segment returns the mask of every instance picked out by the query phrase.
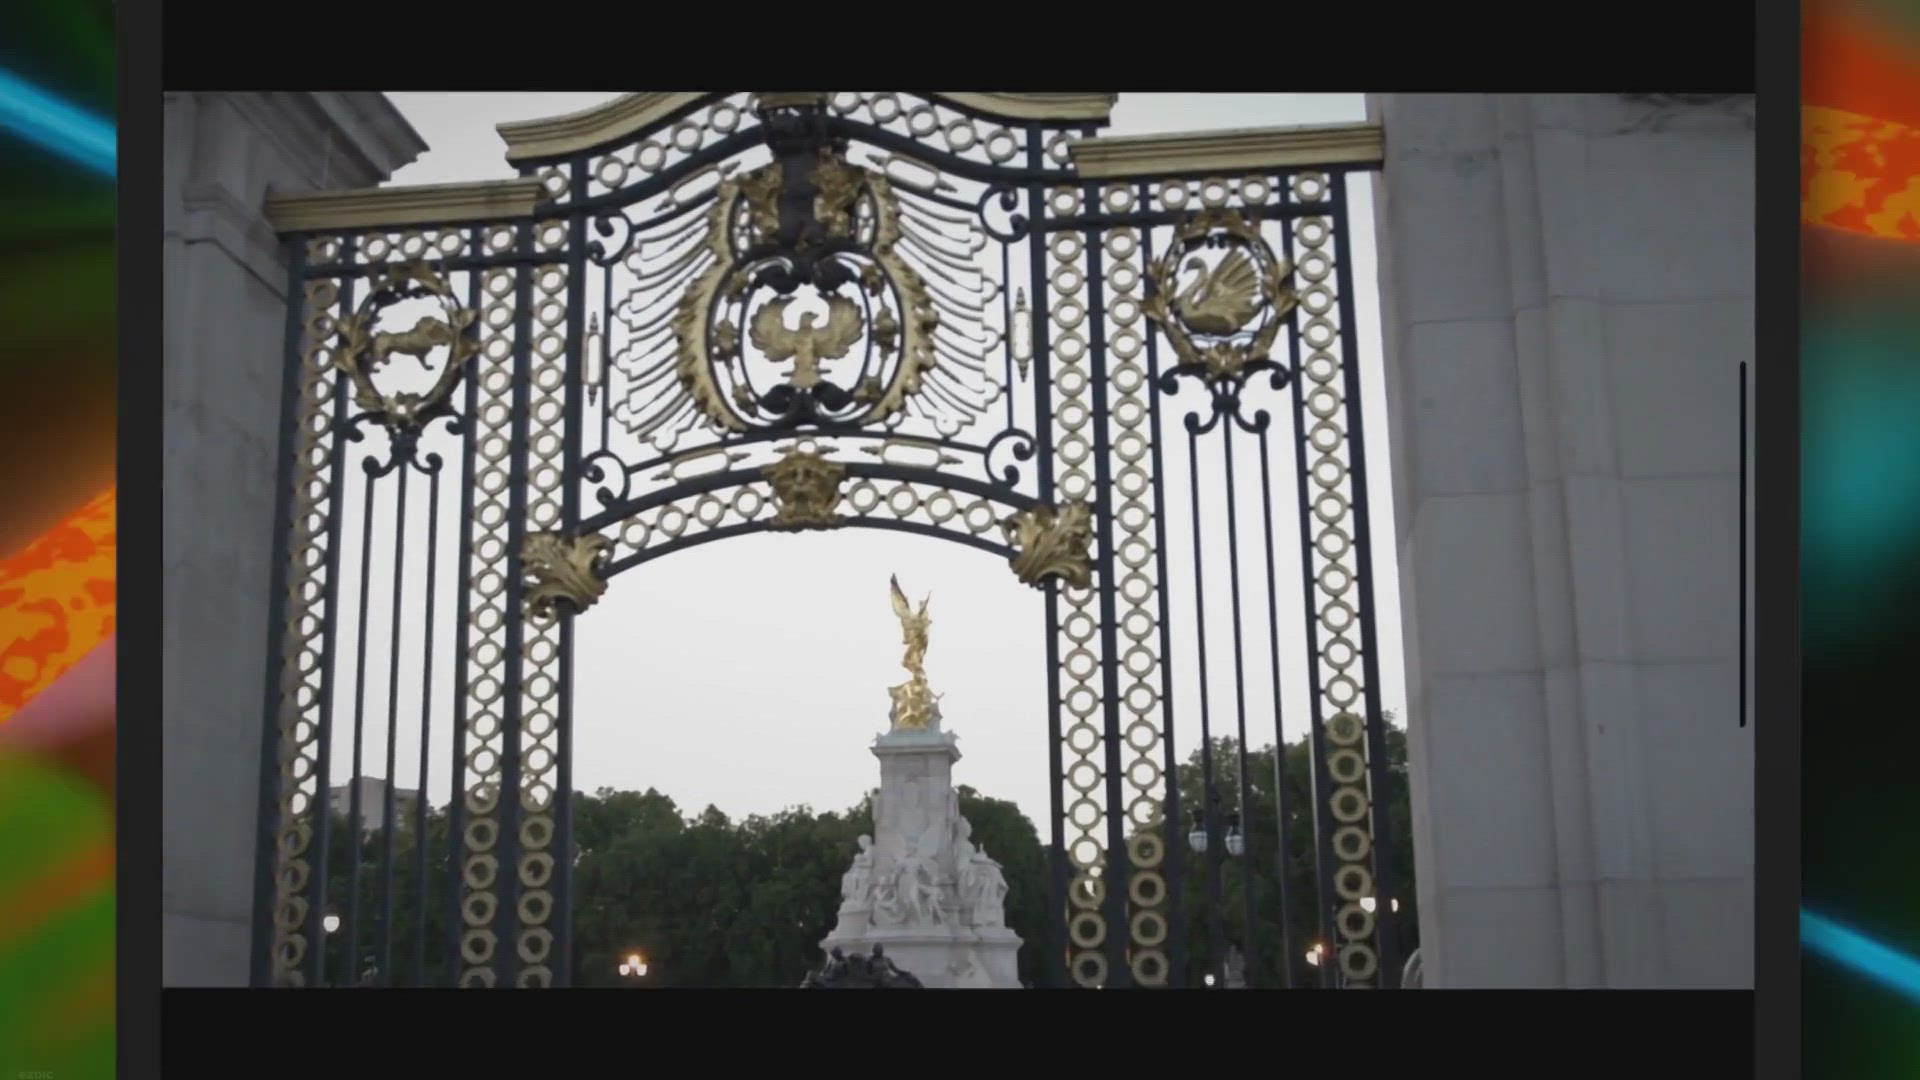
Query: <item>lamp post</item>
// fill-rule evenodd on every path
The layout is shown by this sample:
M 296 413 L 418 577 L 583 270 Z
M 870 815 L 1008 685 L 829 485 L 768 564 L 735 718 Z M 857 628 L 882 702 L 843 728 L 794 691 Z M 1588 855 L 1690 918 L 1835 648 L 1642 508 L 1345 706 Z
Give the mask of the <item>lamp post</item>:
M 1322 988 L 1328 988 L 1333 978 L 1332 965 L 1329 961 L 1328 948 L 1322 943 L 1316 943 L 1306 951 L 1306 962 L 1318 971 Z
M 1241 830 L 1239 812 L 1226 815 L 1223 829 L 1219 791 L 1208 779 L 1206 786 L 1205 808 L 1202 814 L 1196 816 L 1188 841 L 1193 852 L 1206 858 L 1208 876 L 1206 881 L 1209 900 L 1209 932 L 1212 954 L 1203 984 L 1212 989 L 1226 985 L 1225 970 L 1227 952 L 1224 946 L 1225 934 L 1222 915 L 1224 863 L 1223 855 L 1240 858 L 1245 852 L 1245 837 Z M 1223 834 L 1219 845 L 1212 843 L 1214 834 Z
M 648 966 L 643 956 L 639 952 L 629 953 L 627 958 L 620 963 L 618 967 L 619 975 L 635 980 L 645 977 L 648 971 Z

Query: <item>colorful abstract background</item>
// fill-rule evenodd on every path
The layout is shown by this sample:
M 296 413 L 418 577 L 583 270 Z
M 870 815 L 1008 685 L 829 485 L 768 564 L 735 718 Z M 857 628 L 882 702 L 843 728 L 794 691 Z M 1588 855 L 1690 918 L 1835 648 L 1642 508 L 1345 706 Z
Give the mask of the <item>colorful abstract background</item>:
M 115 183 L 113 129 L 117 59 L 112 4 L 106 0 L 31 0 L 9 6 L 0 45 L 0 247 L 0 464 L 6 475 L 4 512 L 0 512 L 0 853 L 0 1076 L 109 1077 L 115 1074 L 114 687 L 115 545 Z
M 1808 0 L 1802 8 L 1802 298 L 1801 444 L 1803 1073 L 1806 1077 L 1920 1077 L 1920 832 L 1913 825 L 1920 802 L 1914 661 L 1920 642 L 1920 5 L 1912 1 Z

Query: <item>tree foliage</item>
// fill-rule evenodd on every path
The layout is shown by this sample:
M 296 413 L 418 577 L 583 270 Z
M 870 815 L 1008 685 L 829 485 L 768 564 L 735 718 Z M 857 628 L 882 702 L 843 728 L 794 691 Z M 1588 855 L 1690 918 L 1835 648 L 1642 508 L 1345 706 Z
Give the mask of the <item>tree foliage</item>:
M 844 811 L 817 813 L 805 807 L 735 821 L 713 806 L 688 817 L 663 793 L 603 790 L 573 795 L 573 985 L 582 986 L 697 987 L 790 987 L 821 962 L 819 945 L 836 921 L 841 878 L 857 850 L 856 837 L 872 830 L 869 799 Z M 1285 748 L 1287 949 L 1276 931 L 1282 908 L 1274 749 L 1264 746 L 1246 755 L 1245 856 L 1219 860 L 1220 939 L 1213 937 L 1207 858 L 1189 853 L 1187 835 L 1204 803 L 1203 756 L 1197 749 L 1179 769 L 1180 820 L 1172 837 L 1186 863 L 1180 899 L 1187 963 L 1173 981 L 1197 987 L 1231 942 L 1247 951 L 1249 985 L 1278 987 L 1286 963 L 1295 986 L 1314 985 L 1321 973 L 1304 962 L 1305 950 L 1332 928 L 1318 917 L 1310 751 L 1304 739 Z M 327 982 L 353 984 L 372 962 L 393 985 L 452 986 L 457 866 L 449 863 L 448 815 L 432 809 L 426 819 L 424 910 L 414 820 L 407 816 L 393 830 L 391 919 L 386 918 L 386 837 L 372 832 L 359 843 L 359 928 L 326 935 Z M 1006 922 L 1024 939 L 1019 962 L 1022 982 L 1041 988 L 1063 983 L 1062 947 L 1047 909 L 1048 853 L 1034 824 L 1016 805 L 961 786 L 957 793 L 975 842 L 1002 864 L 1009 887 Z M 1417 944 L 1404 731 L 1389 725 L 1386 736 L 1390 777 L 1385 808 L 1394 845 L 1402 956 Z M 354 849 L 346 818 L 335 815 L 328 834 L 328 911 L 347 919 Z M 1212 746 L 1212 766 L 1223 815 L 1241 808 L 1239 747 L 1229 738 Z M 623 958 L 642 953 L 649 973 L 638 981 L 618 974 Z M 1255 919 L 1249 935 L 1245 900 L 1251 887 Z
M 1205 805 L 1204 754 L 1197 748 L 1179 768 L 1180 820 L 1171 843 L 1179 845 L 1186 863 L 1181 892 L 1181 921 L 1187 929 L 1187 969 L 1174 975 L 1180 984 L 1199 986 L 1208 970 L 1217 970 L 1228 946 L 1238 946 L 1246 956 L 1249 986 L 1282 986 L 1282 963 L 1290 966 L 1292 987 L 1318 986 L 1322 973 L 1306 961 L 1306 951 L 1317 942 L 1332 945 L 1332 910 L 1321 918 L 1315 845 L 1312 760 L 1309 742 L 1304 739 L 1286 746 L 1284 789 L 1277 789 L 1274 747 L 1267 745 L 1246 753 L 1247 793 L 1242 811 L 1238 743 L 1231 738 L 1213 740 L 1211 761 L 1221 820 L 1239 810 L 1246 844 L 1243 858 L 1218 857 L 1220 937 L 1215 939 L 1208 857 L 1192 853 L 1187 836 Z M 1399 908 L 1396 921 L 1402 958 L 1418 944 L 1405 731 L 1388 723 L 1385 734 L 1389 779 L 1385 802 L 1386 825 L 1394 839 L 1392 868 Z M 1284 896 L 1287 931 L 1285 952 L 1279 928 L 1282 909 L 1280 819 L 1276 811 L 1276 790 L 1284 790 L 1286 833 Z M 1247 889 L 1252 888 L 1253 934 L 1247 934 Z M 1217 837 L 1209 848 L 1221 852 Z

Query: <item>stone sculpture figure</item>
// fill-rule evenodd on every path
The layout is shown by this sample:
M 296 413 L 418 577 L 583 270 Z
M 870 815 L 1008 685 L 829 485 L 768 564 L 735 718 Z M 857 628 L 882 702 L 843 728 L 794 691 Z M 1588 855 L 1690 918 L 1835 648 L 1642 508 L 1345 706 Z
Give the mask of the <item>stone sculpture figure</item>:
M 939 923 L 944 921 L 938 901 L 935 861 L 917 849 L 899 861 L 897 869 L 896 890 L 904 916 L 916 924 Z
M 858 837 L 859 852 L 842 881 L 842 909 L 864 907 L 870 902 L 873 889 L 873 857 L 871 837 L 864 834 Z
M 973 900 L 973 921 L 975 926 L 1004 926 L 1004 901 L 1009 889 L 999 864 L 981 848 L 970 861 L 973 883 L 972 889 L 963 892 Z

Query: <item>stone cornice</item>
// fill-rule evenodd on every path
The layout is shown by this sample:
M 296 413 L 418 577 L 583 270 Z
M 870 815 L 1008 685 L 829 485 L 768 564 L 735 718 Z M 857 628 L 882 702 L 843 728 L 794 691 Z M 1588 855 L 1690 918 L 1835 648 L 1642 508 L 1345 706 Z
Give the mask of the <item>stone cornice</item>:
M 1332 125 L 1312 125 L 1164 135 L 1107 137 L 1080 140 L 1070 145 L 1071 158 L 1082 178 L 1095 179 L 1154 175 L 1235 174 L 1270 169 L 1344 165 L 1379 165 L 1384 155 L 1383 127 L 1375 122 Z
M 498 124 L 496 129 L 508 147 L 507 160 L 513 162 L 578 152 L 635 133 L 704 97 L 707 92 L 644 92 L 627 94 L 592 108 L 556 117 Z
M 383 94 L 371 92 L 267 92 L 218 95 L 251 121 L 255 129 L 274 141 L 284 156 L 317 187 L 379 184 L 428 149 L 425 142 Z
M 533 177 L 475 183 L 372 188 L 270 197 L 266 205 L 267 220 L 280 233 L 324 232 L 387 227 L 415 227 L 520 217 L 531 214 L 542 197 L 541 183 Z
M 429 146 L 385 94 L 374 92 L 327 92 L 311 94 L 316 103 L 377 174 L 374 182 L 384 181 L 401 168 L 415 161 Z

